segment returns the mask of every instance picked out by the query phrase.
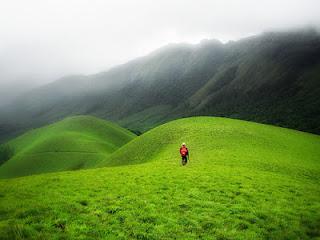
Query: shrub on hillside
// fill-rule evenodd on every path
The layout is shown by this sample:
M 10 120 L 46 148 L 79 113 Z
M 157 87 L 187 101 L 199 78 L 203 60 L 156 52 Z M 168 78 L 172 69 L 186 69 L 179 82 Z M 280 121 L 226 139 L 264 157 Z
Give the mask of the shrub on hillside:
M 1 165 L 11 158 L 12 157 L 14 153 L 14 149 L 8 145 L 0 145 L 0 165 Z

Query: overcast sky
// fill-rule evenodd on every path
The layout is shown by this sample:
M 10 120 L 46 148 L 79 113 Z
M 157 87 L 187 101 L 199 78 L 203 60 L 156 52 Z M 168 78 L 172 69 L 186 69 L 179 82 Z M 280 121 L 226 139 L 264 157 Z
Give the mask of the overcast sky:
M 264 1 L 252 0 L 26 0 L 0 0 L 0 84 L 18 79 L 36 79 L 42 83 L 56 79 L 64 75 L 75 74 L 88 74 L 98 72 L 120 63 L 145 54 L 168 43 L 175 42 L 185 42 L 196 43 L 205 38 L 215 38 L 224 42 L 237 39 L 273 29 L 282 29 L 309 26 L 320 26 L 320 0 L 268 0 Z

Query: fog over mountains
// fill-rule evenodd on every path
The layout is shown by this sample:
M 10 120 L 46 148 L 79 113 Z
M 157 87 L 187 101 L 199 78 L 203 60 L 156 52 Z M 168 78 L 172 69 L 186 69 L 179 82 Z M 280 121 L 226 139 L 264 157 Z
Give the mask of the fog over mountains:
M 223 116 L 273 124 L 320 134 L 320 34 L 313 30 L 287 32 L 270 32 L 224 44 L 216 40 L 205 40 L 198 44 L 171 44 L 157 50 L 146 56 L 115 67 L 108 71 L 86 76 L 82 75 L 65 77 L 52 83 L 27 92 L 0 110 L 0 140 L 4 141 L 29 129 L 50 123 L 71 115 L 86 114 L 93 115 L 114 121 L 136 132 L 143 132 L 159 124 L 179 117 L 200 115 Z

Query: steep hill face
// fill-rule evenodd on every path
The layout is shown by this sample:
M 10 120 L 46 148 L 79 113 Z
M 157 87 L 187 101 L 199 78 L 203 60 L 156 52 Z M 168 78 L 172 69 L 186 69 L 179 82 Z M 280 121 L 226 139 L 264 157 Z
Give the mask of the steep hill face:
M 23 135 L 14 139 L 0 148 L 0 159 L 4 154 L 9 159 L 3 159 L 3 162 L 0 166 L 0 178 L 13 177 L 49 172 L 68 170 L 74 170 L 86 168 L 94 166 L 100 161 L 123 145 L 134 138 L 136 136 L 127 130 L 109 122 L 89 116 L 79 116 L 77 117 L 72 117 L 45 127 L 30 131 Z M 8 151 L 11 155 L 6 154 Z
M 264 37 L 251 39 L 234 44 L 231 48 L 234 48 L 230 63 L 225 65 L 226 67 L 211 79 L 198 91 L 188 100 L 194 113 L 222 115 L 254 120 L 260 122 L 265 122 L 318 133 L 320 132 L 318 121 L 320 114 L 320 99 L 316 97 L 320 92 L 320 81 L 319 76 L 320 66 L 319 62 L 320 50 L 319 37 L 307 35 L 297 35 L 293 34 L 279 36 L 276 34 L 269 34 Z
M 3 141 L 9 137 L 31 127 L 43 125 L 69 115 L 84 114 L 89 114 L 116 121 L 122 125 L 138 131 L 145 131 L 154 126 L 172 119 L 185 116 L 204 115 L 226 116 L 279 125 L 316 133 L 320 133 L 319 125 L 320 115 L 320 101 L 318 97 L 320 93 L 320 37 L 318 33 L 313 31 L 302 31 L 285 33 L 266 33 L 258 36 L 224 44 L 214 40 L 204 41 L 197 45 L 179 44 L 173 44 L 158 50 L 145 57 L 140 58 L 114 68 L 107 72 L 86 76 L 75 76 L 67 78 L 33 91 L 16 100 L 13 104 L 1 110 L 0 119 L 0 137 Z

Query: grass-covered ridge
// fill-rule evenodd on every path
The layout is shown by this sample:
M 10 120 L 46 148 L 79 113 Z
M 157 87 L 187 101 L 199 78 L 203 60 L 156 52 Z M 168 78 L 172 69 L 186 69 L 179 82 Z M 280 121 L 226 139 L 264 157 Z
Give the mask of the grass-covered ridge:
M 108 156 L 99 164 L 109 167 L 71 172 L 53 173 L 0 181 L 0 235 L 4 239 L 14 239 L 18 236 L 28 239 L 310 239 L 320 237 L 320 178 L 320 137 L 302 132 L 249 122 L 220 118 L 198 117 L 174 121 L 156 128 L 134 139 Z M 189 148 L 191 160 L 187 167 L 181 167 L 178 150 L 181 142 L 186 142 Z
M 13 156 L 8 160 L 4 164 L 0 165 L 0 177 L 10 177 L 21 176 L 39 173 L 68 170 L 75 170 L 94 166 L 100 161 L 136 136 L 132 133 L 114 124 L 91 116 L 76 116 L 67 118 L 59 122 L 49 125 L 45 127 L 33 130 L 9 142 L 5 146 L 10 148 L 13 152 Z
M 320 179 L 319 159 L 320 155 L 320 136 L 309 134 L 284 128 L 244 121 L 225 118 L 201 117 L 193 117 L 178 120 L 162 125 L 146 133 L 130 142 L 119 149 L 99 164 L 101 166 L 109 166 L 142 163 L 150 161 L 157 161 L 166 164 L 171 164 L 173 159 L 177 158 L 177 149 L 182 142 L 187 142 L 191 152 L 191 161 L 195 161 L 200 164 L 211 165 L 219 165 L 235 167 L 241 166 L 258 170 L 270 171 L 277 172 L 294 176 L 302 175 Z

